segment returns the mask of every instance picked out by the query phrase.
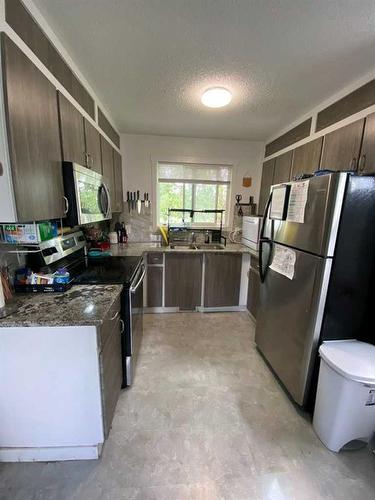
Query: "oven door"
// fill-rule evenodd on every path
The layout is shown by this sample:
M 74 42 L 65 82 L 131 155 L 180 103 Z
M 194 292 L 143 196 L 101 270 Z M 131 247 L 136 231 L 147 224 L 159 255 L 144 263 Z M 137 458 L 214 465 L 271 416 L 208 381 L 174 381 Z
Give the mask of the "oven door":
M 124 341 L 125 355 L 124 359 L 125 363 L 124 370 L 124 377 L 123 386 L 130 386 L 133 382 L 136 364 L 136 362 L 142 341 L 143 329 L 143 282 L 146 272 L 146 267 L 143 261 L 142 261 L 138 269 L 129 289 L 127 291 L 127 301 L 128 303 L 126 308 L 125 335 Z
M 74 169 L 75 192 L 76 196 L 77 210 L 78 224 L 84 224 L 91 223 L 112 218 L 111 217 L 111 211 L 110 196 L 108 188 L 104 182 L 102 176 L 85 168 L 80 167 L 78 170 L 78 164 Z

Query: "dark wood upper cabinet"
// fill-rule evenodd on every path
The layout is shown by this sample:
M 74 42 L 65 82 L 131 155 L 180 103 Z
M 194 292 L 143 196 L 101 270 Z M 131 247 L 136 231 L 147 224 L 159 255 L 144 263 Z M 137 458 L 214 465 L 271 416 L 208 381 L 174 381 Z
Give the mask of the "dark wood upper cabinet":
M 323 137 L 320 137 L 301 146 L 295 149 L 293 157 L 291 173 L 291 179 L 297 176 L 304 174 L 312 174 L 319 169 L 323 141 Z
M 366 118 L 364 130 L 363 140 L 359 165 L 358 169 L 360 174 L 375 174 L 375 112 Z
M 258 215 L 263 215 L 264 213 L 265 206 L 267 202 L 270 192 L 270 188 L 273 183 L 275 162 L 274 158 L 263 163 L 261 185 L 258 206 Z
M 204 293 L 204 307 L 222 307 L 239 306 L 240 285 L 241 279 L 242 254 L 233 254 L 205 253 L 205 270 Z
M 165 253 L 165 307 L 177 307 L 188 310 L 192 310 L 201 304 L 202 268 L 202 254 L 182 253 Z
M 113 127 L 100 108 L 99 106 L 97 110 L 98 112 L 98 122 L 99 126 L 112 142 L 119 148 L 120 148 L 120 137 L 119 135 Z
M 324 139 L 322 158 L 320 169 L 327 169 L 337 171 L 356 171 L 357 169 L 365 120 L 362 119 L 334 131 L 326 135 Z
M 375 80 L 371 80 L 371 81 L 356 89 L 318 113 L 316 124 L 316 131 L 321 130 L 343 119 L 369 107 L 375 104 Z
M 112 212 L 122 212 L 123 208 L 123 190 L 122 167 L 122 159 L 120 154 L 115 150 L 113 150 L 113 159 L 114 181 L 114 200 L 112 203 Z
M 84 166 L 87 166 L 86 148 L 85 144 L 84 123 L 83 117 L 74 105 L 59 92 L 58 94 L 60 129 L 62 152 L 63 160 L 77 163 Z
M 97 172 L 102 174 L 101 142 L 100 139 L 100 135 L 97 129 L 86 119 L 84 119 L 84 124 L 85 138 L 87 158 L 87 166 Z
M 22 1 L 18 0 L 5 0 L 5 17 L 6 21 L 29 48 L 72 96 L 85 110 L 93 119 L 95 116 L 95 104 L 93 99 L 73 72 L 59 52 L 24 5 Z
M 111 205 L 113 211 L 113 207 L 115 200 L 114 177 L 114 162 L 113 149 L 111 145 L 105 140 L 103 136 L 100 136 L 101 149 L 102 165 L 102 173 L 107 184 L 111 197 Z
M 293 151 L 289 151 L 275 158 L 274 175 L 273 180 L 273 184 L 276 184 L 290 181 L 291 168 L 293 153 Z
M 266 145 L 265 150 L 265 157 L 269 156 L 309 136 L 311 129 L 312 118 L 307 119 L 307 120 L 286 132 L 286 133 Z
M 9 147 L 11 162 L 13 186 L 17 211 L 17 218 L 19 222 L 60 218 L 64 216 L 61 146 L 60 145 L 56 89 L 22 51 L 3 32 L 1 36 L 2 56 L 2 64 L 5 104 Z

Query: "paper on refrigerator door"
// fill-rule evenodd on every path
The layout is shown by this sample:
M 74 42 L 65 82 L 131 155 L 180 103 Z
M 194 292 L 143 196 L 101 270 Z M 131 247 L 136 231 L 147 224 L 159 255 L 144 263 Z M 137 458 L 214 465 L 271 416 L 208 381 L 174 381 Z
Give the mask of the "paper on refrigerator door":
M 298 182 L 292 183 L 291 188 L 289 199 L 288 209 L 287 216 L 286 220 L 289 222 L 304 223 L 305 210 L 307 199 L 308 194 L 309 180 Z
M 285 276 L 291 280 L 293 279 L 295 270 L 296 254 L 294 250 L 284 247 L 275 244 L 274 253 L 272 261 L 270 268 L 276 272 Z

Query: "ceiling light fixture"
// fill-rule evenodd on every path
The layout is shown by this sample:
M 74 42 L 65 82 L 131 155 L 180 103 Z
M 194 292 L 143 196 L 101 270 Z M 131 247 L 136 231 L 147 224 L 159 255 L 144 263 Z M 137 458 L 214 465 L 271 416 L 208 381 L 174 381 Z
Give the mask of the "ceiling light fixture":
M 214 108 L 218 108 L 223 107 L 227 105 L 231 102 L 232 98 L 231 92 L 225 88 L 221 87 L 215 87 L 206 90 L 202 95 L 201 100 L 204 105 L 208 107 Z

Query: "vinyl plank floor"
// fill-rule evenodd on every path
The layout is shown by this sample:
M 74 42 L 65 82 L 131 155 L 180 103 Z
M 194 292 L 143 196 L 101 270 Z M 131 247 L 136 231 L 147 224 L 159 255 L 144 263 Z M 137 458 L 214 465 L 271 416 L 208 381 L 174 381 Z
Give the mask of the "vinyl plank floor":
M 145 328 L 134 386 L 122 392 L 117 406 L 112 428 L 99 461 L 14 464 L 0 464 L 0 500 L 118 500 L 319 500 L 339 500 L 344 499 L 373 500 L 375 496 L 375 457 L 368 448 L 353 452 L 331 453 L 320 442 L 314 433 L 309 416 L 297 410 L 285 394 L 256 350 L 254 342 L 254 325 L 246 313 L 182 313 L 145 315 Z

